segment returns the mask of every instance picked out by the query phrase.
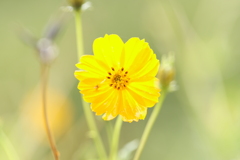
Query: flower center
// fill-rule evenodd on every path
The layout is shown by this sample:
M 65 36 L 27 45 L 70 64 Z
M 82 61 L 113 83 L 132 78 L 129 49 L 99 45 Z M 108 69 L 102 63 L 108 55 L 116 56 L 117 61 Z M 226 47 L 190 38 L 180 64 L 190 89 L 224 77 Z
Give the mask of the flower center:
M 110 87 L 114 87 L 114 88 L 119 90 L 125 88 L 129 82 L 130 78 L 128 78 L 127 73 L 128 75 L 128 71 L 124 71 L 124 68 L 122 68 L 119 70 L 118 71 L 116 70 L 112 67 L 111 69 L 112 69 L 109 73 L 108 71 L 109 76 L 107 77 L 110 81 Z
M 117 74 L 115 76 L 114 74 L 113 82 L 115 82 L 119 81 L 119 83 L 122 79 L 121 80 L 121 75 Z

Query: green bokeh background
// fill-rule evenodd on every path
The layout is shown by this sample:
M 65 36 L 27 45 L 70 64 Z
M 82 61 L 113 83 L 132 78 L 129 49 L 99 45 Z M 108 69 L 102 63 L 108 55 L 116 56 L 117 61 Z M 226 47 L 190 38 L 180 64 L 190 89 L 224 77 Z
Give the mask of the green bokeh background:
M 240 44 L 240 0 L 106 0 L 90 0 L 93 7 L 82 14 L 85 54 L 92 54 L 92 43 L 95 38 L 104 36 L 106 34 L 117 34 L 125 41 L 132 37 L 138 37 L 146 39 L 160 60 L 162 55 L 174 51 L 176 58 L 176 79 L 178 86 L 178 91 L 168 94 L 160 114 L 153 128 L 140 160 L 240 160 L 240 154 Z M 49 160 L 53 159 L 47 143 L 46 137 L 42 137 L 40 142 L 35 140 L 36 136 L 32 134 L 29 124 L 22 121 L 23 117 L 28 121 L 32 121 L 30 117 L 22 113 L 23 102 L 27 95 L 39 84 L 40 72 L 40 65 L 35 55 L 35 51 L 23 43 L 17 35 L 19 26 L 25 26 L 37 37 L 41 37 L 44 28 L 49 21 L 63 12 L 60 8 L 68 5 L 66 1 L 48 0 L 37 1 L 23 0 L 19 1 L 13 0 L 0 0 L 0 7 L 0 89 L 0 108 L 1 132 L 0 145 L 0 160 L 6 160 L 10 159 L 3 145 L 10 143 L 16 152 L 10 154 L 21 160 Z M 81 101 L 77 88 L 77 81 L 73 75 L 76 68 L 77 59 L 74 15 L 68 12 L 64 27 L 56 41 L 59 51 L 59 56 L 52 66 L 50 76 L 49 85 L 65 95 L 71 103 L 72 121 L 68 127 L 63 129 L 62 134 L 56 139 L 62 160 L 94 160 L 96 153 L 92 141 L 88 136 L 88 130 L 81 105 Z M 152 110 L 151 108 L 146 120 L 137 122 L 123 124 L 120 142 L 120 148 L 130 141 L 140 138 L 144 128 Z M 97 122 L 106 145 L 108 144 L 105 128 L 106 123 L 97 116 Z

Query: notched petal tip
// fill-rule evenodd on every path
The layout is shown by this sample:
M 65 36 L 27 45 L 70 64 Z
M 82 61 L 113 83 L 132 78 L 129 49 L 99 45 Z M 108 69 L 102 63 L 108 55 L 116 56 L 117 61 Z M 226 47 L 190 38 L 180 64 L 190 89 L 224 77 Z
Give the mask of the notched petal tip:
M 116 34 L 106 34 L 105 33 L 104 38 L 115 38 L 122 39 Z
M 123 116 L 122 115 L 122 120 L 125 122 L 132 123 L 134 120 L 134 122 L 138 122 L 140 120 L 138 119 L 129 119 Z
M 123 121 L 126 122 L 132 123 L 134 120 L 134 122 L 138 122 L 140 120 L 144 120 L 146 116 L 147 112 L 147 108 L 145 112 L 138 113 L 134 114 L 136 115 L 130 118 L 123 115 L 121 115 Z
M 117 116 L 113 116 L 110 112 L 110 114 L 108 113 L 106 113 L 102 116 L 103 120 L 108 121 L 109 121 L 115 118 Z
M 137 37 L 133 37 L 129 39 L 125 44 L 130 42 L 134 42 L 135 40 L 135 42 L 142 41 Z

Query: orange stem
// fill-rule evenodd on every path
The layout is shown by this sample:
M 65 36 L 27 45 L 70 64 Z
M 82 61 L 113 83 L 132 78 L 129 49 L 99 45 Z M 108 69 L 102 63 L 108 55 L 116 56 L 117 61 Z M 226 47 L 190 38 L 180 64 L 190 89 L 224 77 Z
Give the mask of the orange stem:
M 48 75 L 49 69 L 47 65 L 43 64 L 45 66 L 42 66 L 42 94 L 43 110 L 44 121 L 47 134 L 48 139 L 52 152 L 54 156 L 55 160 L 59 160 L 59 155 L 60 155 L 56 147 L 56 145 L 50 129 L 49 122 L 48 123 L 47 104 L 46 100 L 47 94 L 46 96 L 47 91 L 47 87 Z

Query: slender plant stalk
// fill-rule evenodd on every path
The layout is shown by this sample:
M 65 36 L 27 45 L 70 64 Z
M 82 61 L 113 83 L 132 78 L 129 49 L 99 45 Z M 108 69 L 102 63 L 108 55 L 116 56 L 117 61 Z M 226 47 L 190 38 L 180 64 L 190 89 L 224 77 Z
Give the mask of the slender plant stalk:
M 83 107 L 84 111 L 87 121 L 88 125 L 90 129 L 93 133 L 93 139 L 99 155 L 99 157 L 101 160 L 105 160 L 107 159 L 107 155 L 101 138 L 96 125 L 93 115 L 89 107 L 89 104 L 84 101 L 82 101 L 83 103 Z
M 0 144 L 5 151 L 7 155 L 9 160 L 19 160 L 19 157 L 16 151 L 11 142 L 7 136 L 1 128 L 1 125 L 0 127 Z
M 42 96 L 43 110 L 43 114 L 45 126 L 47 135 L 52 152 L 54 156 L 55 160 L 59 160 L 59 153 L 56 147 L 56 145 L 50 129 L 48 118 L 47 107 L 47 87 L 48 75 L 49 69 L 47 65 L 43 64 L 42 69 L 42 73 L 41 77 L 42 79 Z
M 145 145 L 148 138 L 150 132 L 159 113 L 161 109 L 163 101 L 164 101 L 166 93 L 166 90 L 162 90 L 161 95 L 159 99 L 159 101 L 154 108 L 154 109 L 146 126 L 143 133 L 142 137 L 140 141 L 139 146 L 136 152 L 133 160 L 137 160 L 139 159 L 143 149 Z
M 84 53 L 83 39 L 82 30 L 81 14 L 81 11 L 79 10 L 75 10 L 75 16 L 76 32 L 76 38 L 78 58 L 80 59 L 81 57 Z
M 94 134 L 93 138 L 99 155 L 99 157 L 101 160 L 105 160 L 107 159 L 107 155 L 101 138 L 96 125 L 93 115 L 91 111 L 88 103 L 86 103 L 83 99 L 82 104 L 83 102 L 83 107 L 87 122 L 90 129 Z M 82 28 L 81 19 L 80 10 L 75 10 L 75 14 L 76 32 L 77 45 L 78 53 L 78 58 L 80 59 L 84 52 L 82 36 Z
M 118 115 L 117 121 L 116 121 L 113 133 L 111 148 L 110 149 L 110 153 L 109 160 L 117 160 L 118 146 L 120 134 L 122 123 L 122 118 L 119 116 Z
M 111 146 L 113 131 L 113 126 L 111 122 L 112 121 L 107 121 L 106 124 L 106 131 L 108 139 L 109 145 L 110 146 Z

